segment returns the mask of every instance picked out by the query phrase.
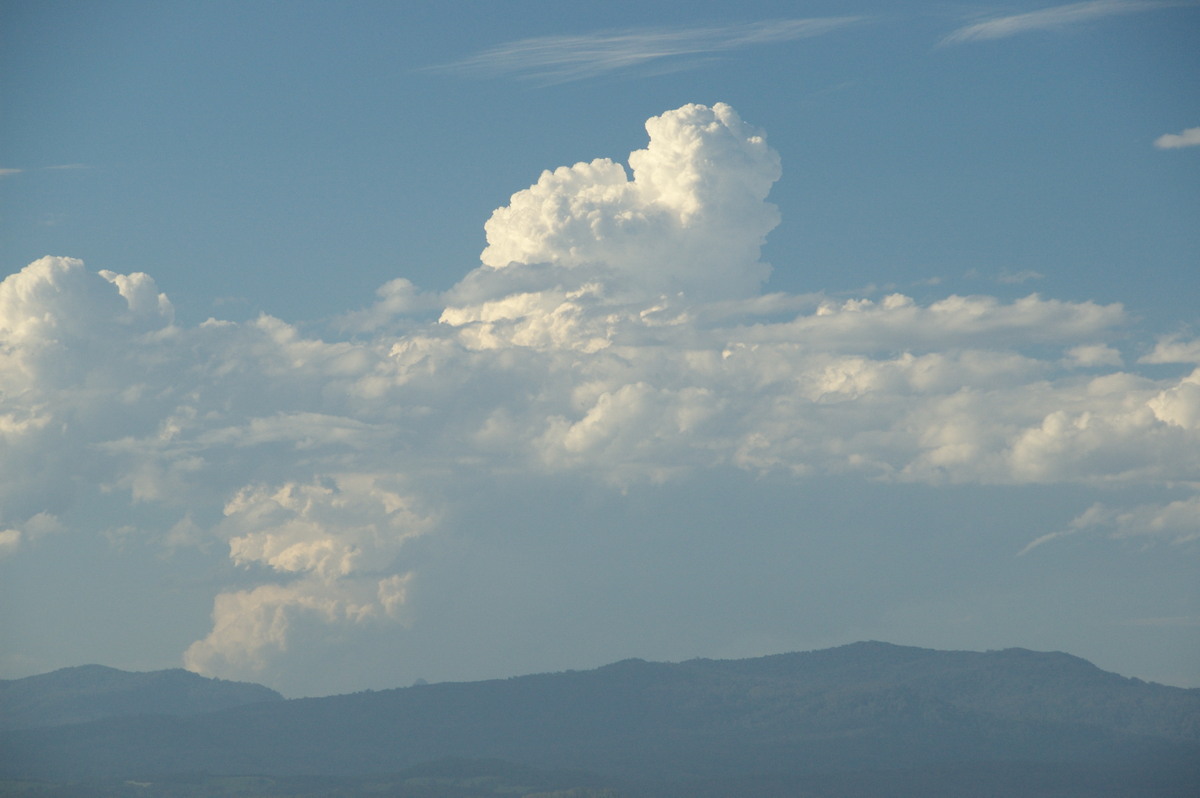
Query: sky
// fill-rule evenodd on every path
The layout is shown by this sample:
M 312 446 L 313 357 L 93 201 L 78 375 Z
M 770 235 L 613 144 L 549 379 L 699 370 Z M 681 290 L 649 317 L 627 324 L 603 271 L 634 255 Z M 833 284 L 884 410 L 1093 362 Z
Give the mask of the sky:
M 934 648 L 1063 650 L 1130 677 L 1200 688 L 1200 5 L 1190 2 L 871 2 L 615 3 L 3 2 L 0 16 L 0 679 L 94 662 L 137 671 L 183 666 L 208 676 L 264 683 L 294 697 L 592 667 L 623 659 L 746 658 L 872 639 Z

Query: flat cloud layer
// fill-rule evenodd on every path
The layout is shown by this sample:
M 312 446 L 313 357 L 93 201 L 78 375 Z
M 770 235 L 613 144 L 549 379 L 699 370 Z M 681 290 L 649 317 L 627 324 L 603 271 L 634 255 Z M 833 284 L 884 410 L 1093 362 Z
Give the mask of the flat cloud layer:
M 169 549 L 223 545 L 240 578 L 214 596 L 211 631 L 186 650 L 187 667 L 222 677 L 253 678 L 267 668 L 284 669 L 297 645 L 337 639 L 338 630 L 421 624 L 409 609 L 409 583 L 420 571 L 415 542 L 444 533 L 449 484 L 517 473 L 533 481 L 572 472 L 619 491 L 632 484 L 669 483 L 709 469 L 734 468 L 795 479 L 835 474 L 895 483 L 1005 485 L 1176 486 L 1187 498 L 1159 504 L 1081 506 L 1068 529 L 1031 531 L 1028 551 L 1066 534 L 1091 533 L 1178 544 L 1200 536 L 1200 341 L 1182 338 L 1131 344 L 1129 315 L 1123 307 L 1038 297 L 949 296 L 924 305 L 903 294 L 848 300 L 760 293 L 769 271 L 757 251 L 779 216 L 765 197 L 780 173 L 778 155 L 727 106 L 687 106 L 648 120 L 649 144 L 623 166 L 604 159 L 549 171 L 489 219 L 482 265 L 442 296 L 424 295 L 403 279 L 384 287 L 377 305 L 349 317 L 360 333 L 353 337 L 312 338 L 279 318 L 177 326 L 169 301 L 146 274 L 94 273 L 72 258 L 44 257 L 0 283 L 0 557 L 21 557 L 49 535 L 140 535 Z M 442 309 L 435 323 L 404 314 L 430 307 Z

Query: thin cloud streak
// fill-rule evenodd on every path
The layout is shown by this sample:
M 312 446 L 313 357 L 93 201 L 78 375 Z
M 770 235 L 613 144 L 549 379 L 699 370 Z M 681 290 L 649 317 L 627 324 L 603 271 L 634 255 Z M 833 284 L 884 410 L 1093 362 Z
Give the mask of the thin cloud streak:
M 80 170 L 91 169 L 92 167 L 86 164 L 78 163 L 72 163 L 70 164 L 54 165 L 39 167 L 27 168 L 0 168 L 0 178 L 33 171 L 47 171 Z
M 715 53 L 818 36 L 864 20 L 859 16 L 777 20 L 734 25 L 675 29 L 631 29 L 570 36 L 548 36 L 513 41 L 490 48 L 463 60 L 430 67 L 426 70 L 481 76 L 514 76 L 520 79 L 560 83 L 590 78 L 608 72 L 632 68 L 662 59 Z
M 1138 618 L 1117 622 L 1121 625 L 1151 627 L 1200 627 L 1200 617 L 1192 616 L 1173 616 L 1171 617 L 1160 617 Z
M 970 41 L 998 39 L 1033 31 L 1057 29 L 1109 16 L 1147 11 L 1180 4 L 1159 2 L 1141 2 L 1137 0 L 1091 0 L 1048 8 L 1036 11 L 990 19 L 959 28 L 942 39 L 941 44 L 955 44 Z

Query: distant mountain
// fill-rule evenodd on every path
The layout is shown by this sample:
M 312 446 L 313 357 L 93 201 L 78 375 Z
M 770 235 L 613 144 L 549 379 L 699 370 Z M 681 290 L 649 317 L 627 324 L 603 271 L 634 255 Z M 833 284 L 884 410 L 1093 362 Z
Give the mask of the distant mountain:
M 946 652 L 876 643 L 861 643 L 828 650 L 731 661 L 696 660 L 675 664 L 628 660 L 594 670 L 469 683 L 444 683 L 324 698 L 259 703 L 190 717 L 128 717 L 0 735 L 0 777 L 55 780 L 113 778 L 151 782 L 171 773 L 349 777 L 398 773 L 424 762 L 490 760 L 546 771 L 597 773 L 632 796 L 721 795 L 916 795 L 1193 796 L 1200 785 L 1200 691 L 1168 687 L 1107 673 L 1074 656 L 1013 649 L 995 652 Z
M 143 673 L 128 672 L 99 665 L 85 665 L 14 680 L 0 680 L 0 729 L 5 730 L 64 725 L 132 715 L 162 715 L 189 716 L 258 702 L 283 700 L 281 694 L 261 685 L 206 678 L 181 669 L 174 669 Z

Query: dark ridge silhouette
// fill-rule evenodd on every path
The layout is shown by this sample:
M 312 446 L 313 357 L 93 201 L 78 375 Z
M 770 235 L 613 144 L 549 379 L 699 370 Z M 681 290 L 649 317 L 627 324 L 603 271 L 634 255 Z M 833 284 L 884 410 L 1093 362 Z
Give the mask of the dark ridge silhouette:
M 99 665 L 84 665 L 14 680 L 0 680 L 0 728 L 5 730 L 70 724 L 123 716 L 154 714 L 187 716 L 220 710 L 251 703 L 283 700 L 279 693 L 261 685 L 206 678 L 181 669 L 175 669 L 141 673 L 128 672 Z
M 380 778 L 431 762 L 497 761 L 540 772 L 587 772 L 604 782 L 576 782 L 581 790 L 621 789 L 620 795 L 918 795 L 1191 796 L 1200 782 L 1200 690 L 1168 687 L 1107 673 L 1074 656 L 1014 649 L 992 652 L 937 651 L 878 643 L 861 643 L 828 650 L 727 661 L 698 659 L 676 664 L 626 660 L 602 668 L 479 682 L 433 684 L 323 698 L 255 703 L 200 715 L 135 715 L 0 734 L 0 778 L 57 780 L 120 779 L 154 783 L 172 774 L 249 774 L 277 778 Z M 474 794 L 446 788 L 446 796 Z

